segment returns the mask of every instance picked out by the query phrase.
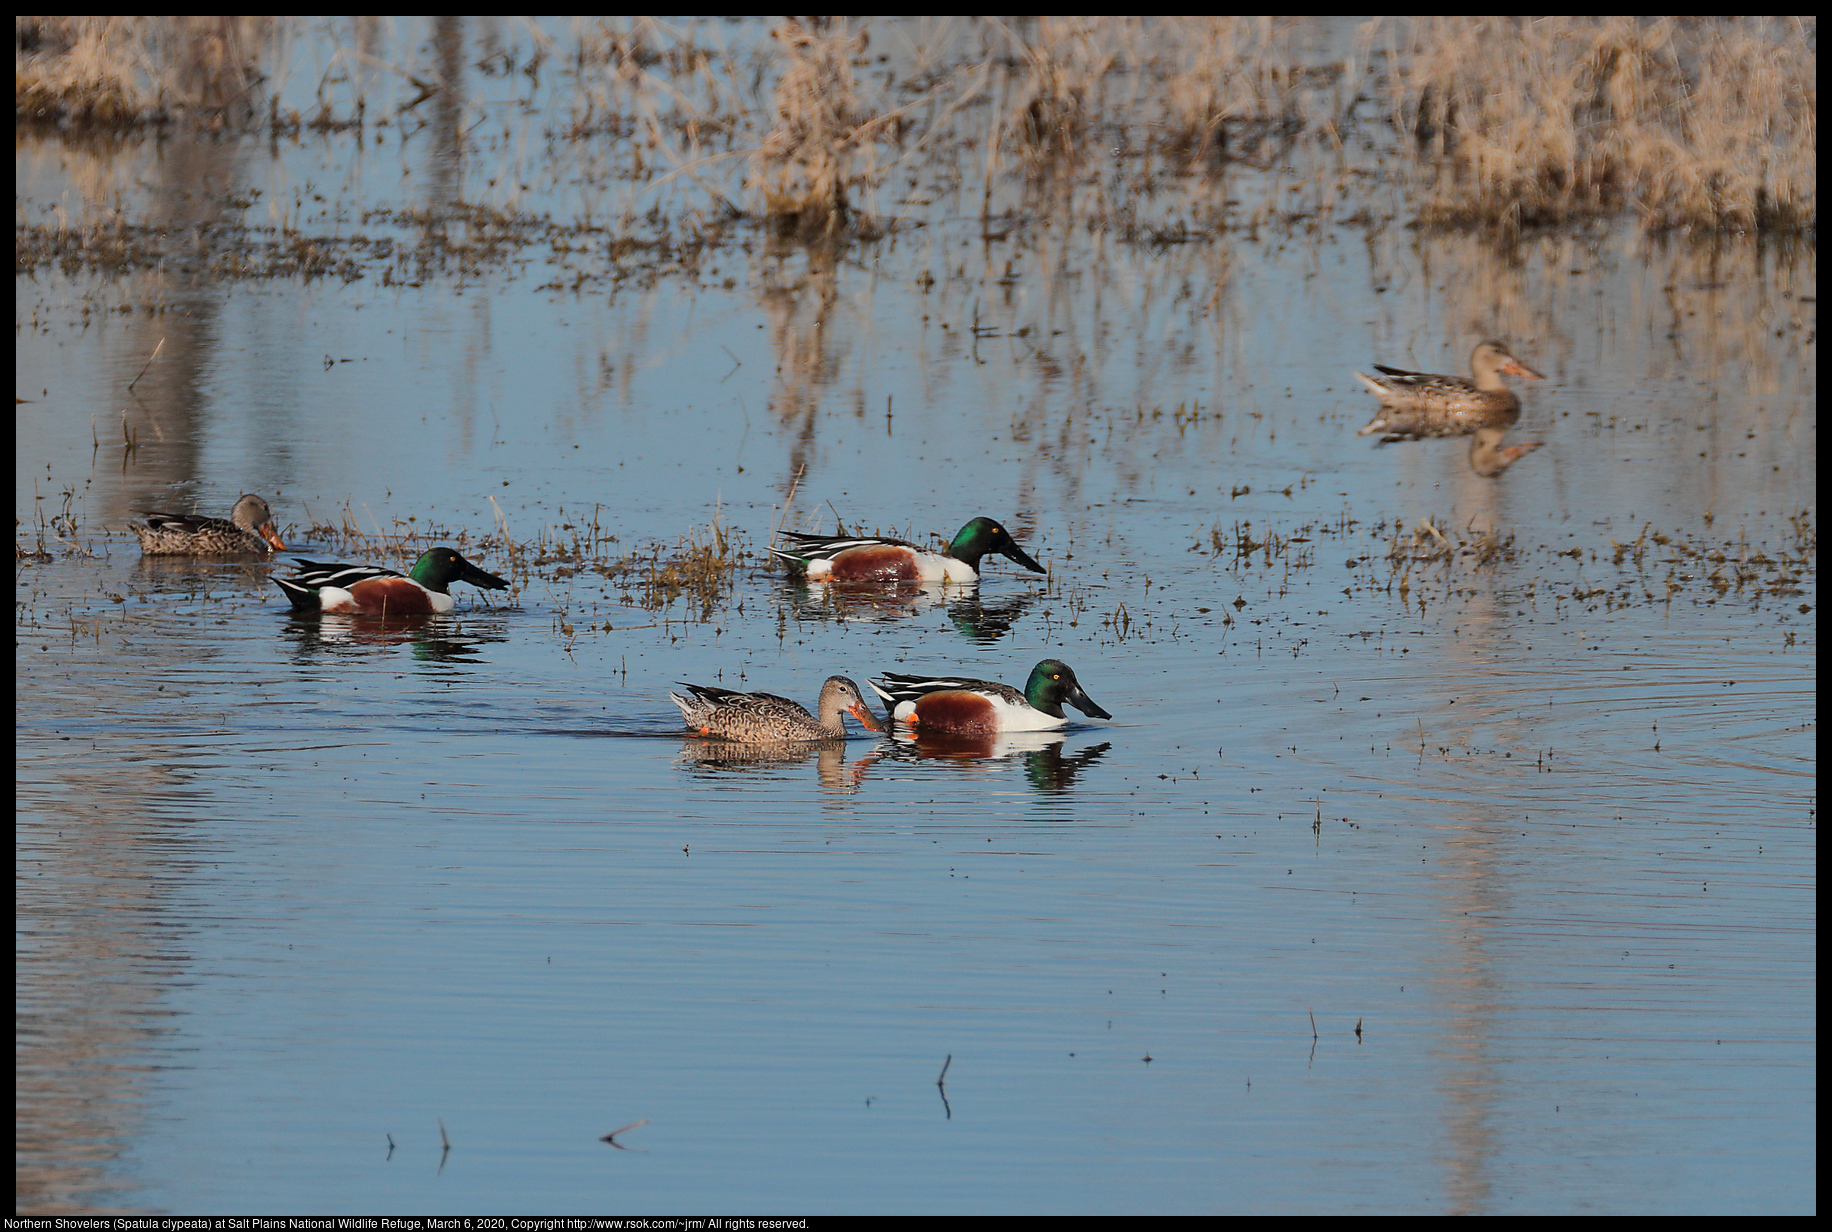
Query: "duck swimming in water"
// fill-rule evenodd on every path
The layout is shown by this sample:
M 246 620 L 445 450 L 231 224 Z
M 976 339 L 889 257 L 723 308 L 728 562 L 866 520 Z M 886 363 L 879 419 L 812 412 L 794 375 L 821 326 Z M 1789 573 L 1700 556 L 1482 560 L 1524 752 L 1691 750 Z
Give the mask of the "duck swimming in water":
M 838 674 L 825 680 L 817 705 L 819 719 L 792 699 L 765 693 L 746 693 L 682 682 L 689 695 L 669 694 L 692 733 L 745 743 L 772 743 L 839 739 L 846 735 L 842 716 L 849 713 L 869 731 L 882 731 L 883 727 L 864 700 L 855 682 Z
M 152 512 L 143 515 L 144 522 L 129 523 L 146 555 L 208 556 L 213 555 L 267 555 L 286 546 L 277 533 L 269 506 L 261 496 L 245 493 L 235 505 L 229 519 Z
M 327 613 L 390 616 L 440 615 L 452 612 L 456 604 L 448 586 L 458 580 L 486 590 L 508 589 L 510 582 L 475 566 L 451 547 L 435 547 L 423 552 L 407 575 L 378 566 L 320 563 L 295 557 L 300 570 L 291 578 L 273 577 L 295 609 L 323 611 Z
M 1520 397 L 1501 380 L 1503 372 L 1527 379 L 1541 379 L 1541 374 L 1520 361 L 1498 340 L 1486 340 L 1476 345 L 1470 360 L 1472 378 L 1415 372 L 1378 365 L 1379 378 L 1356 371 L 1354 375 L 1380 399 L 1383 408 L 1357 435 L 1384 433 L 1382 443 L 1423 438 L 1468 435 L 1485 428 L 1508 428 L 1520 418 Z
M 909 724 L 920 734 L 983 735 L 997 732 L 1046 731 L 1063 727 L 1069 722 L 1062 706 L 1065 701 L 1093 718 L 1112 719 L 1112 715 L 1093 702 L 1067 664 L 1050 658 L 1035 665 L 1023 691 L 1001 683 L 954 677 L 923 677 L 885 673 L 881 678 L 867 682 L 886 702 L 892 721 Z
M 934 552 L 895 538 L 827 536 L 783 532 L 791 547 L 770 549 L 773 555 L 785 561 L 792 571 L 803 572 L 810 581 L 863 582 L 977 582 L 983 557 L 989 554 L 1001 555 L 1036 573 L 1047 571 L 1020 548 L 1006 529 L 992 518 L 981 516 L 964 525 L 944 552 Z

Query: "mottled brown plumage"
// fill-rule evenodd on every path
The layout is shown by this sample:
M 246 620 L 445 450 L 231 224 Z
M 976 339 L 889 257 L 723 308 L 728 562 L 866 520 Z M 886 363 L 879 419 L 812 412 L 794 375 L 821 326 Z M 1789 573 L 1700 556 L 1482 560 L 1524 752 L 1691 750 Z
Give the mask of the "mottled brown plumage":
M 1520 361 L 1500 341 L 1488 340 L 1477 345 L 1470 358 L 1472 378 L 1414 372 L 1376 365 L 1380 378 L 1354 373 L 1381 401 L 1384 409 L 1357 434 L 1383 433 L 1385 441 L 1468 435 L 1482 428 L 1507 428 L 1519 419 L 1520 400 L 1501 378 L 1503 372 L 1529 379 L 1540 379 L 1540 374 Z
M 129 523 L 146 555 L 251 555 L 268 556 L 272 551 L 286 549 L 275 529 L 271 512 L 266 502 L 259 495 L 245 494 L 236 503 L 229 520 L 194 515 L 176 515 L 154 512 L 143 515 L 145 522 Z
M 884 728 L 865 702 L 855 682 L 840 675 L 826 679 L 817 704 L 819 718 L 791 699 L 767 693 L 745 693 L 682 682 L 689 695 L 669 694 L 693 733 L 747 743 L 838 739 L 846 735 L 842 715 L 851 714 L 870 732 Z

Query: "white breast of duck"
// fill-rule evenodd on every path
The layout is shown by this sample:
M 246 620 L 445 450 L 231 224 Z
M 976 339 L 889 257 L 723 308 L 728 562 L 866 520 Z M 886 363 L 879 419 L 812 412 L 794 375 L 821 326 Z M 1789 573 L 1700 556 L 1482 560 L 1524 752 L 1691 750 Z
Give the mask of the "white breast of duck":
M 1066 726 L 1069 720 L 1066 715 L 1062 717 L 1054 717 L 1034 708 L 1022 701 L 1001 697 L 991 697 L 999 730 L 1016 732 L 1057 730 Z

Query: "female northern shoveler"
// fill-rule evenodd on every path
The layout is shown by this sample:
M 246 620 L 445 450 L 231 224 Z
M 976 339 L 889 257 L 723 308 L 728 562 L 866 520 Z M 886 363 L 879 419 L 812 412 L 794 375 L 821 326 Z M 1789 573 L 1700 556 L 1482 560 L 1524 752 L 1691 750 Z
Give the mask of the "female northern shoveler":
M 899 539 L 864 537 L 828 537 L 785 532 L 785 538 L 794 542 L 791 548 L 770 550 L 794 571 L 804 571 L 810 580 L 877 582 L 977 582 L 982 558 L 989 553 L 1000 554 L 1034 572 L 1047 572 L 1017 545 L 1005 528 L 991 518 L 981 516 L 964 525 L 944 553 L 936 553 Z
M 670 699 L 679 707 L 689 728 L 697 735 L 713 736 L 744 743 L 826 740 L 844 737 L 843 714 L 852 714 L 868 731 L 882 731 L 884 725 L 874 716 L 852 679 L 835 675 L 825 681 L 817 704 L 819 719 L 791 699 L 765 693 L 745 693 L 682 682 L 688 697 L 670 692 Z
M 273 578 L 296 609 L 372 615 L 413 615 L 450 613 L 456 604 L 448 589 L 453 581 L 464 581 L 485 590 L 507 589 L 509 582 L 474 565 L 450 547 L 435 547 L 423 553 L 407 576 L 379 566 L 320 563 L 296 558 L 300 570 L 293 578 Z
M 888 674 L 869 682 L 886 703 L 893 722 L 904 721 L 923 733 L 952 733 L 978 736 L 989 732 L 1053 730 L 1067 724 L 1063 703 L 1067 701 L 1092 718 L 1111 719 L 1111 715 L 1091 700 L 1080 685 L 1073 671 L 1059 660 L 1049 659 L 1036 664 L 1023 691 L 995 682 L 954 678 L 933 678 Z
M 1501 372 L 1538 380 L 1542 375 L 1521 362 L 1499 341 L 1489 340 L 1478 343 L 1469 360 L 1474 380 L 1454 376 L 1420 373 L 1376 365 L 1382 377 L 1354 373 L 1381 401 L 1384 409 L 1357 434 L 1386 433 L 1384 441 L 1466 435 L 1482 427 L 1508 427 L 1519 418 L 1520 399 L 1501 379 Z
M 261 496 L 245 493 L 237 502 L 228 520 L 194 515 L 174 515 L 154 512 L 143 515 L 146 521 L 130 523 L 146 555 L 267 555 L 286 546 L 277 534 L 269 507 Z

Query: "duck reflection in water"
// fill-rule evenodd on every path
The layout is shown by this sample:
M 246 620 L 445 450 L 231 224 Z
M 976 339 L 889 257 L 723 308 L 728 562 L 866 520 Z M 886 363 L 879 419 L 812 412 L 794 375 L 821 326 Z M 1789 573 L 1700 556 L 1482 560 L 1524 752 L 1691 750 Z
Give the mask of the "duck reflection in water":
M 1106 741 L 1065 754 L 1066 737 L 1057 732 L 953 733 L 921 735 L 902 730 L 896 733 L 886 747 L 888 756 L 900 761 L 938 761 L 956 764 L 964 772 L 990 772 L 1000 768 L 998 764 L 1022 758 L 1025 777 L 1037 791 L 1050 795 L 1069 792 L 1082 772 L 1096 764 L 1112 746 Z
M 976 643 L 989 644 L 1006 635 L 1041 596 L 1030 590 L 987 601 L 973 584 L 837 582 L 810 586 L 802 575 L 792 573 L 783 579 L 783 595 L 797 619 L 890 623 L 911 619 L 941 608 L 955 631 Z
M 782 578 L 781 595 L 797 620 L 842 622 L 891 623 L 908 619 L 945 606 L 948 595 L 941 583 L 825 583 L 809 584 L 804 574 L 790 573 Z
M 1474 433 L 1468 455 L 1469 468 L 1479 477 L 1495 478 L 1526 454 L 1541 447 L 1540 441 L 1528 441 L 1504 447 L 1501 444 L 1506 428 L 1483 428 Z
M 318 615 L 308 612 L 290 612 L 286 630 L 296 643 L 295 657 L 304 660 L 325 652 L 347 652 L 369 648 L 409 646 L 416 661 L 431 663 L 480 663 L 482 646 L 507 641 L 506 633 L 457 624 L 450 618 L 420 615 L 356 618 Z
M 205 596 L 224 587 L 232 587 L 252 596 L 265 591 L 272 568 L 266 563 L 241 563 L 219 559 L 162 555 L 143 555 L 132 568 L 132 575 L 139 586 L 153 594 L 180 594 L 194 598 Z
M 1431 438 L 1471 436 L 1468 465 L 1478 477 L 1494 478 L 1541 445 L 1537 440 L 1503 447 L 1503 436 L 1520 418 L 1521 401 L 1502 379 L 1503 372 L 1527 379 L 1540 379 L 1542 375 L 1519 360 L 1498 340 L 1485 340 L 1477 345 L 1470 358 L 1471 378 L 1417 372 L 1377 365 L 1378 377 L 1358 372 L 1354 374 L 1381 401 L 1382 409 L 1357 435 L 1382 434 L 1378 445 Z
M 696 736 L 684 740 L 681 763 L 697 775 L 745 774 L 762 777 L 777 777 L 770 774 L 814 759 L 818 783 L 823 790 L 843 794 L 856 793 L 869 769 L 886 755 L 879 748 L 848 764 L 845 739 L 751 743 Z
M 989 645 L 1011 631 L 1026 610 L 1042 596 L 1032 591 L 1002 597 L 990 602 L 984 601 L 977 591 L 970 590 L 948 602 L 947 613 L 949 621 L 961 635 L 976 643 Z

